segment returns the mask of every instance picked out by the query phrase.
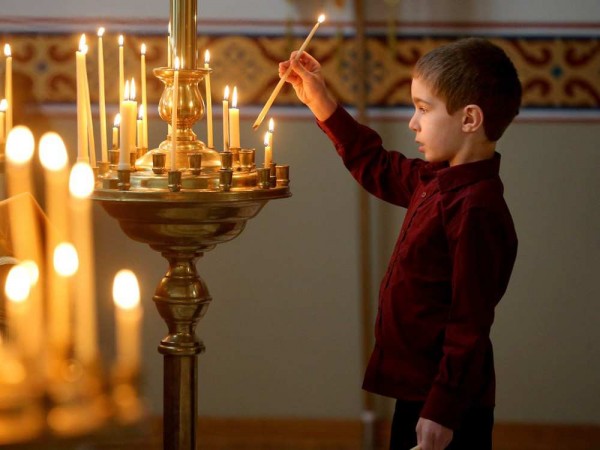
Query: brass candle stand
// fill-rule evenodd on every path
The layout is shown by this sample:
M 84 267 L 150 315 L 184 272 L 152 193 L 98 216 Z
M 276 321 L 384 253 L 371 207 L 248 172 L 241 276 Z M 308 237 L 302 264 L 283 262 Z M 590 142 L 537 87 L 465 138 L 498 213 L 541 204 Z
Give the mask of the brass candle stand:
M 176 156 L 176 168 L 170 167 L 169 158 L 173 143 L 170 135 L 157 149 L 151 150 L 135 162 L 135 168 L 130 171 L 117 171 L 113 164 L 106 173 L 98 176 L 92 198 L 100 203 L 110 216 L 118 220 L 123 231 L 132 239 L 149 245 L 168 261 L 168 270 L 158 285 L 153 298 L 159 313 L 166 323 L 168 332 L 157 348 L 164 357 L 164 413 L 163 444 L 165 450 L 196 450 L 197 400 L 197 357 L 205 348 L 194 332 L 197 323 L 205 314 L 211 299 L 207 286 L 196 270 L 196 260 L 218 244 L 235 238 L 242 232 L 248 220 L 257 215 L 269 200 L 289 197 L 289 168 L 281 173 L 287 178 L 276 179 L 274 169 L 256 171 L 253 149 L 231 149 L 220 153 L 208 148 L 193 134 L 192 125 L 204 115 L 203 99 L 197 86 L 208 69 L 196 69 L 196 34 L 197 0 L 171 0 L 171 13 L 173 52 L 184 57 L 186 69 L 180 71 L 178 95 L 180 99 L 178 109 Z M 153 72 L 166 84 L 159 106 L 161 118 L 170 123 L 172 110 L 173 68 L 159 68 Z

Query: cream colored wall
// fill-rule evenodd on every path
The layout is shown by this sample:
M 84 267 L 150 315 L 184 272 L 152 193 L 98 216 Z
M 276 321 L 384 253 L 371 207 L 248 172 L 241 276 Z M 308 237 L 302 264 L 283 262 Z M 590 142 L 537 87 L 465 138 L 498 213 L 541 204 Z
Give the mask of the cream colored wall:
M 279 120 L 275 145 L 276 161 L 291 164 L 293 198 L 271 202 L 237 239 L 206 254 L 197 265 L 215 299 L 197 329 L 208 350 L 199 359 L 199 413 L 217 416 L 358 417 L 361 407 L 361 364 L 359 352 L 357 187 L 343 168 L 322 132 L 309 120 Z M 598 205 L 600 154 L 597 146 L 600 124 L 518 123 L 511 127 L 501 145 L 506 196 L 514 215 L 520 239 L 519 255 L 511 285 L 498 310 L 494 331 L 498 379 L 498 419 L 515 421 L 600 422 L 600 386 L 597 381 L 600 370 L 600 314 L 596 304 L 600 296 L 596 278 L 600 268 L 600 212 Z M 166 330 L 151 301 L 152 292 L 166 268 L 166 262 L 146 246 L 127 240 L 114 221 L 97 207 L 95 213 L 98 296 L 104 352 L 112 353 L 112 309 L 109 290 L 113 275 L 122 267 L 133 268 L 140 277 L 145 308 L 144 333 L 144 387 L 151 411 L 161 413 L 162 361 L 155 348 Z M 595 1 L 563 2 L 537 0 L 537 8 L 515 1 L 464 2 L 477 10 L 476 19 L 580 21 L 600 15 Z M 138 10 L 142 4 L 148 17 L 166 15 L 168 1 L 80 2 L 35 2 L 37 14 L 68 14 L 93 16 Z M 375 279 L 383 272 L 402 213 L 375 201 L 372 206 Z M 234 13 L 253 18 L 263 5 L 268 14 L 287 15 L 286 1 L 236 2 L 236 7 L 225 9 L 230 2 L 201 2 L 201 11 L 214 9 L 216 17 Z M 380 131 L 389 147 L 407 148 L 415 156 L 412 138 L 403 121 L 372 124 Z M 54 116 L 45 118 L 46 125 L 62 133 L 73 153 L 75 148 L 74 120 Z M 410 9 L 404 1 L 401 8 L 420 18 L 439 14 L 438 2 L 422 2 Z M 32 1 L 3 0 L 3 14 L 30 14 Z M 261 145 L 250 129 L 254 116 L 242 122 L 242 141 Z M 165 125 L 153 121 L 150 142 L 158 143 L 165 135 Z

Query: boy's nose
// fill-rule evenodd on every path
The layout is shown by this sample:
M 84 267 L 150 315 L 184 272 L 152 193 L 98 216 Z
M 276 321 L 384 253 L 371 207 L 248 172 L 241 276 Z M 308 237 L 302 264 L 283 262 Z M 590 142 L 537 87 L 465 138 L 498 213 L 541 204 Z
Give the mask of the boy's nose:
M 417 131 L 417 121 L 415 117 L 415 115 L 413 115 L 410 120 L 408 124 L 409 129 L 410 129 L 415 132 Z

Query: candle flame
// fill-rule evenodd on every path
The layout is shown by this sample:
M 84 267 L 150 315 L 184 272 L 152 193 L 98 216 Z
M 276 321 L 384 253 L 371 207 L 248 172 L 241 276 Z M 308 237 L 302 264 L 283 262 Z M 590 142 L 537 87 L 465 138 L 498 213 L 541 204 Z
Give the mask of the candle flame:
M 210 53 L 208 49 L 205 52 L 205 64 L 207 64 L 208 65 L 210 61 Z
M 75 164 L 71 170 L 69 180 L 69 190 L 72 196 L 81 199 L 89 197 L 92 193 L 94 189 L 94 175 L 91 166 L 86 162 L 80 161 Z
M 318 22 L 319 24 L 324 22 L 325 20 L 325 16 L 326 15 L 322 14 L 318 17 Z
M 50 171 L 59 171 L 64 169 L 68 162 L 68 157 L 65 145 L 59 134 L 55 132 L 47 132 L 41 137 L 39 145 L 39 155 L 40 161 L 43 167 Z
M 268 131 L 272 133 L 274 130 L 274 122 L 273 118 L 270 118 L 268 127 Z
M 26 301 L 29 296 L 31 288 L 30 271 L 23 264 L 19 264 L 12 267 L 7 276 L 5 284 L 5 293 L 7 298 L 14 303 L 22 303 Z
M 75 274 L 79 267 L 79 260 L 77 250 L 71 243 L 63 242 L 56 246 L 53 253 L 53 262 L 54 270 L 60 275 L 64 277 L 69 277 Z
M 265 132 L 264 141 L 264 145 L 267 146 L 268 146 L 269 142 L 269 132 L 267 132 L 269 131 Z
M 7 42 L 4 47 L 4 54 L 6 57 L 10 57 L 11 55 L 11 48 L 9 44 Z
M 130 96 L 130 89 L 129 80 L 126 80 L 124 88 L 124 100 L 129 100 Z
M 113 300 L 116 306 L 122 309 L 131 310 L 137 307 L 140 303 L 140 293 L 138 280 L 134 272 L 127 269 L 121 269 L 115 276 L 113 283 Z
M 233 88 L 232 101 L 232 108 L 236 108 L 237 106 L 238 96 L 237 91 L 237 87 L 235 87 Z
M 99 38 L 102 38 L 104 33 L 105 33 L 105 29 L 104 27 L 100 27 L 98 30 L 97 35 Z
M 118 44 L 119 46 L 123 46 L 124 44 L 124 36 L 122 35 L 120 35 L 118 39 Z
M 144 55 L 146 54 L 146 45 L 147 44 L 143 43 L 141 45 L 141 54 Z
M 113 121 L 114 127 L 118 127 L 120 126 L 121 118 L 120 112 L 115 115 L 114 123 Z
M 132 77 L 130 85 L 129 100 L 135 100 L 136 96 L 136 90 L 134 78 Z
M 179 57 L 175 57 L 174 68 L 175 70 L 179 70 L 180 68 L 180 61 Z
M 140 104 L 138 110 L 138 120 L 142 120 L 143 118 L 144 109 L 143 104 Z
M 86 52 L 87 50 L 86 42 L 86 38 L 85 34 L 82 34 L 80 39 L 79 42 L 79 51 L 82 52 Z
M 6 112 L 8 108 L 8 103 L 6 99 L 2 99 L 0 102 L 0 112 Z
M 27 127 L 20 125 L 15 127 L 9 132 L 6 143 L 6 156 L 9 162 L 19 165 L 27 164 L 33 156 L 35 144 L 32 132 Z
M 228 85 L 226 85 L 224 92 L 224 100 L 228 100 L 229 98 L 229 96 L 230 90 Z

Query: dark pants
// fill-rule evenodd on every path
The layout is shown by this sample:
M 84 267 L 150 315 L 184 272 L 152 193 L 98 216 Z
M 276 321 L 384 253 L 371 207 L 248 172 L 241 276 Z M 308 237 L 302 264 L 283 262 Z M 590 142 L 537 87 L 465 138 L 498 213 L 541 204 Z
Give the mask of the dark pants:
M 474 408 L 466 412 L 464 419 L 458 429 L 454 430 L 453 438 L 446 450 L 492 450 L 492 432 L 494 420 L 493 408 Z M 416 428 L 423 402 L 407 402 L 397 400 L 391 429 L 390 450 L 409 450 L 417 445 Z

